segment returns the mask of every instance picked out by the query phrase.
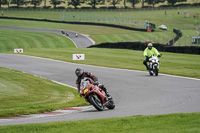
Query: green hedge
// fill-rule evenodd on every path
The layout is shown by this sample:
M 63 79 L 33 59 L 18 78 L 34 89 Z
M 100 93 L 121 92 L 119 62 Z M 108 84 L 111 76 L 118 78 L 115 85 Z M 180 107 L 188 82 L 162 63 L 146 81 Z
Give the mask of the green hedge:
M 163 44 L 156 43 L 152 43 L 154 44 L 152 45 L 160 51 L 165 52 L 179 53 L 196 54 L 200 54 L 200 47 L 196 46 L 171 46 Z M 104 43 L 97 45 L 90 46 L 89 48 L 95 48 L 93 47 L 104 48 L 110 48 L 127 49 L 140 50 L 144 50 L 147 46 L 146 42 L 121 42 L 117 43 Z

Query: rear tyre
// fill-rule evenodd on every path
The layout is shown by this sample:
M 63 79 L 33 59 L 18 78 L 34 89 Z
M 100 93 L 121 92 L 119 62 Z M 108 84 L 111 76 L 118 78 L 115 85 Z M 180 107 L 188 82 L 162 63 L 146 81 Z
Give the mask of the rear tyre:
M 115 105 L 113 99 L 111 99 L 108 104 L 108 105 L 105 106 L 109 109 L 114 109 L 115 107 Z
M 100 98 L 95 94 L 93 96 L 93 94 L 89 96 L 88 101 L 99 111 L 103 111 L 104 107 L 103 108 L 103 104 Z

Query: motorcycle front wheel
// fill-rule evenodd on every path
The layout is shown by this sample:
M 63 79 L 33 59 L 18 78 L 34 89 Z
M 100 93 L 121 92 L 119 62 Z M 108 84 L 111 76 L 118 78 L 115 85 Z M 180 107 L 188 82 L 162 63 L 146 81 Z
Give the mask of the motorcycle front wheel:
M 155 76 L 158 76 L 158 69 L 156 65 L 155 68 Z
M 89 96 L 88 101 L 99 111 L 103 111 L 104 107 L 103 108 L 103 104 L 101 100 L 96 94 L 93 94 Z
M 149 70 L 150 77 L 151 76 L 153 76 L 153 71 Z

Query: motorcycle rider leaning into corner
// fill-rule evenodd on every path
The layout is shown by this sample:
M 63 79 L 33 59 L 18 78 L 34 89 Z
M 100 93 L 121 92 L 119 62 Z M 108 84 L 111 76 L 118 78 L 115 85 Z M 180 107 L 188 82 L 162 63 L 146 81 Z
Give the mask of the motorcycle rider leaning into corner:
M 152 56 L 156 55 L 157 57 L 161 57 L 161 56 L 157 49 L 153 47 L 153 44 L 152 43 L 148 43 L 147 46 L 146 50 L 145 48 L 143 55 L 147 58 L 143 61 L 143 63 L 146 67 L 147 70 L 149 70 L 149 68 L 147 64 L 148 61 L 149 63 L 149 58 Z
M 98 78 L 91 73 L 89 72 L 85 72 L 83 68 L 76 68 L 75 73 L 77 77 L 76 83 L 78 90 L 79 95 L 80 93 L 80 86 L 81 80 L 85 77 L 89 77 L 90 78 L 95 82 L 92 84 L 96 85 L 103 90 L 104 90 L 106 94 L 108 99 L 112 98 L 111 97 L 109 93 L 105 87 L 103 86 L 105 85 L 103 85 L 98 82 Z

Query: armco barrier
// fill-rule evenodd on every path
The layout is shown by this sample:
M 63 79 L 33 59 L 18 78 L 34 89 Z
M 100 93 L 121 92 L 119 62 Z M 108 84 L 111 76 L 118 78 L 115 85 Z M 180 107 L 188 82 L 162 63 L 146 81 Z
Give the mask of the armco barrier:
M 200 54 L 200 47 L 196 46 L 168 46 L 164 44 L 154 43 L 156 44 L 153 44 L 154 47 L 158 49 L 158 51 L 167 52 L 177 53 L 194 54 Z M 143 51 L 147 46 L 145 42 L 144 43 L 142 42 L 121 42 L 117 43 L 104 43 L 97 45 L 93 45 L 87 48 L 95 48 L 93 47 L 102 48 L 107 48 L 124 49 L 141 50 Z

